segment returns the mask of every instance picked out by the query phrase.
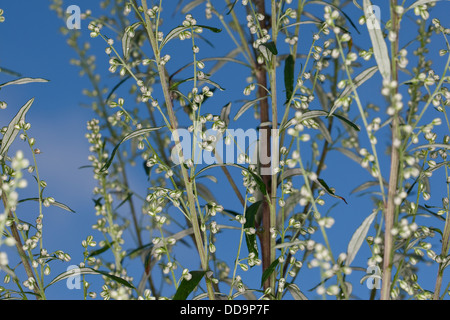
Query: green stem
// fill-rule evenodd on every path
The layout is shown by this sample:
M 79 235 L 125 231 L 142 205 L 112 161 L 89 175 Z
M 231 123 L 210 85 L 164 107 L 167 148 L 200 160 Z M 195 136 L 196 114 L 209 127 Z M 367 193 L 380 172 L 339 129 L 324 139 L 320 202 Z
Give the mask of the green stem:
M 194 233 L 196 245 L 200 256 L 202 269 L 207 272 L 209 268 L 208 266 L 207 255 L 204 249 L 203 242 L 201 235 L 201 231 L 198 222 L 198 217 L 197 210 L 195 206 L 195 197 L 193 191 L 193 186 L 186 168 L 184 166 L 184 158 L 181 146 L 180 139 L 177 129 L 177 119 L 174 112 L 172 101 L 170 96 L 164 67 L 160 62 L 160 54 L 157 42 L 153 30 L 152 23 L 149 16 L 145 14 L 145 27 L 158 66 L 158 70 L 169 117 L 170 123 L 169 130 L 170 128 L 177 150 L 181 165 L 180 165 L 185 186 L 187 195 L 191 221 Z M 214 293 L 211 281 L 207 276 L 206 280 L 208 295 L 211 300 L 214 300 Z M 148 11 L 147 0 L 142 0 L 142 5 L 145 13 Z

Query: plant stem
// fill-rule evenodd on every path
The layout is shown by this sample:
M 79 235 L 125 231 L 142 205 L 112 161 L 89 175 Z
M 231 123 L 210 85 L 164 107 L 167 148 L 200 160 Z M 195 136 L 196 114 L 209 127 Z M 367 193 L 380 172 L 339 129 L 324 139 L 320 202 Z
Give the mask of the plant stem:
M 394 224 L 394 220 L 396 207 L 394 201 L 397 191 L 398 185 L 399 163 L 400 156 L 399 153 L 399 149 L 395 142 L 399 140 L 399 116 L 397 112 L 394 113 L 392 121 L 392 136 L 391 159 L 389 183 L 388 189 L 387 204 L 385 214 L 385 231 L 384 246 L 383 269 L 381 295 L 381 300 L 390 300 L 392 267 L 393 243 L 392 229 Z M 399 26 L 398 17 L 395 11 L 395 8 L 397 4 L 396 0 L 391 0 L 390 4 L 391 8 L 392 31 L 395 35 L 395 40 L 391 42 L 392 75 L 393 81 L 397 81 L 398 77 L 397 70 L 397 59 Z M 394 102 L 392 97 L 398 92 L 397 86 L 394 90 L 396 92 L 391 94 L 391 102 Z
M 197 211 L 195 204 L 195 199 L 192 182 L 189 177 L 189 174 L 184 166 L 184 158 L 181 146 L 180 139 L 177 129 L 177 119 L 174 112 L 172 102 L 168 88 L 168 81 L 167 81 L 164 67 L 160 62 L 160 54 L 157 42 L 153 30 L 152 23 L 147 13 L 148 8 L 146 0 L 142 0 L 142 4 L 145 14 L 145 27 L 158 67 L 158 71 L 169 117 L 170 122 L 170 126 L 169 128 L 173 136 L 175 144 L 181 165 L 180 165 L 185 186 L 189 204 L 190 218 L 194 232 L 196 245 L 200 256 L 202 269 L 207 272 L 209 268 L 208 266 L 207 255 L 204 248 L 203 242 L 199 225 Z M 207 276 L 206 281 L 208 295 L 211 300 L 214 300 L 214 293 L 211 281 Z
M 278 144 L 279 136 L 279 132 L 277 128 L 278 123 L 277 116 L 277 98 L 276 69 L 277 71 L 276 55 L 271 62 L 270 79 L 272 118 L 272 131 L 271 140 L 268 141 L 273 149 L 271 156 L 270 166 L 272 175 L 271 179 L 270 208 L 270 230 L 275 230 L 276 226 L 276 217 L 277 213 L 276 211 L 277 203 L 276 199 L 277 193 L 277 176 L 275 168 L 279 161 L 279 154 L 278 152 L 279 148 Z M 272 40 L 276 46 L 278 33 L 277 20 L 277 5 L 275 0 L 271 0 L 271 10 Z M 276 251 L 275 247 L 276 243 L 276 238 L 271 235 L 270 240 L 270 261 L 273 262 L 276 258 Z M 276 278 L 274 273 L 269 279 L 271 288 L 275 290 L 275 282 Z
M 27 275 L 28 279 L 33 279 L 34 286 L 33 290 L 36 295 L 36 300 L 43 299 L 41 293 L 37 286 L 37 282 L 33 273 L 32 268 L 24 251 L 21 239 L 15 223 L 16 220 L 13 215 L 12 210 L 8 207 L 8 203 L 6 197 L 6 195 L 3 191 L 1 197 L 5 210 L 7 211 L 8 217 L 12 219 L 12 223 L 10 227 L 15 243 L 18 252 Z M 2 182 L 0 178 L 0 190 L 2 190 Z
M 450 232 L 450 218 L 449 214 L 448 203 L 446 207 L 444 204 L 444 208 L 447 212 L 442 240 L 441 257 L 447 257 L 449 248 Z M 439 264 L 438 272 L 436 280 L 434 293 L 433 300 L 439 300 L 440 292 L 442 284 L 442 280 L 444 271 L 444 262 Z M 450 187 L 447 182 L 446 188 L 447 186 L 447 200 L 450 196 Z M 444 114 L 447 121 L 447 125 L 450 130 L 447 114 L 444 108 Z M 447 166 L 445 166 L 446 178 L 448 182 L 448 179 L 449 175 Z
M 271 209 L 269 201 L 264 197 L 262 205 L 262 225 L 263 231 L 259 235 L 261 245 L 262 257 L 262 266 L 263 272 L 268 268 L 272 262 L 271 257 L 271 247 L 270 249 L 271 237 L 270 231 L 271 223 L 270 219 L 271 215 Z M 265 88 L 267 88 L 267 74 L 263 65 L 258 64 L 255 71 L 257 81 L 259 85 L 258 88 L 258 97 L 262 97 L 266 96 Z M 269 123 L 269 106 L 268 99 L 262 99 L 260 102 L 260 123 Z M 258 13 L 264 15 L 265 19 L 260 22 L 260 29 L 265 28 L 266 21 L 265 0 L 257 0 L 255 3 L 257 7 Z M 270 140 L 271 134 L 270 130 L 264 129 L 268 133 L 264 135 L 265 139 L 261 144 L 267 146 L 267 151 L 266 158 L 271 158 Z M 269 174 L 262 174 L 261 176 L 267 190 L 267 194 L 271 195 L 271 182 L 272 176 Z M 264 283 L 264 290 L 270 287 L 271 280 L 270 276 Z M 270 162 L 267 164 L 262 164 L 261 170 L 264 171 L 270 168 Z

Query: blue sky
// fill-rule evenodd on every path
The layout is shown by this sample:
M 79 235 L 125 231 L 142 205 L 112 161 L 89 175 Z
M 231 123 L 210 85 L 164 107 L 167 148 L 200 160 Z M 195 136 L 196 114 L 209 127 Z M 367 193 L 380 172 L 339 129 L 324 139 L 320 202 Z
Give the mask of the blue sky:
M 49 8 L 50 1 L 3 0 L 0 6 L 5 12 L 6 21 L 0 25 L 0 66 L 16 71 L 27 77 L 42 77 L 51 82 L 8 87 L 0 91 L 0 99 L 8 102 L 8 109 L 1 110 L 0 125 L 5 126 L 21 106 L 32 97 L 36 99 L 27 116 L 27 121 L 32 124 L 32 133 L 37 141 L 37 147 L 43 151 L 38 157 L 40 176 L 49 183 L 45 193 L 75 210 L 75 215 L 56 208 L 45 208 L 44 237 L 48 251 L 60 249 L 72 255 L 72 262 L 64 264 L 57 262 L 52 265 L 52 274 L 49 279 L 64 271 L 71 264 L 77 264 L 82 258 L 81 242 L 88 234 L 93 234 L 100 239 L 100 235 L 93 232 L 90 226 L 96 221 L 91 192 L 95 184 L 90 171 L 78 168 L 88 164 L 88 144 L 84 136 L 86 132 L 86 122 L 94 116 L 93 112 L 79 105 L 90 101 L 80 93 L 88 85 L 86 79 L 79 76 L 77 67 L 70 65 L 68 61 L 76 55 L 66 43 L 66 39 L 58 30 L 64 24 Z M 337 152 L 331 152 L 327 170 L 322 175 L 329 185 L 336 188 L 336 193 L 344 196 L 349 204 L 339 203 L 332 214 L 336 222 L 329 235 L 335 255 L 346 251 L 346 246 L 353 232 L 370 212 L 372 203 L 369 198 L 350 194 L 351 190 L 370 176 L 362 168 Z M 241 76 L 242 69 L 230 65 L 216 75 L 215 80 L 228 90 L 217 94 L 217 104 L 210 112 L 218 114 L 221 107 L 230 100 L 230 92 L 239 92 L 233 100 L 241 99 L 245 77 Z M 83 39 L 89 40 L 97 54 L 97 70 L 108 80 L 108 58 L 103 52 L 105 45 L 100 38 L 90 40 L 86 21 L 82 21 Z M 359 92 L 364 101 L 386 106 L 379 92 L 380 76 L 376 75 L 373 84 L 361 87 Z M 82 292 L 66 288 L 64 281 L 49 289 L 47 298 L 58 299 L 82 299 Z M 173 42 L 166 47 L 167 51 L 173 55 L 172 71 L 183 65 L 183 56 L 175 54 L 189 48 L 187 44 Z M 306 290 L 318 282 L 317 271 L 304 268 L 297 283 Z M 240 210 L 239 205 L 231 191 L 217 193 L 218 200 L 232 210 Z M 433 290 L 436 266 L 424 268 L 419 277 L 431 281 L 420 281 L 426 289 Z M 363 298 L 368 298 L 368 290 L 358 282 L 363 272 L 354 272 L 349 278 L 354 285 L 354 293 Z M 361 35 L 351 29 L 355 44 L 368 47 L 366 29 L 358 25 Z M 218 249 L 237 246 L 236 239 L 231 232 L 229 237 L 218 236 Z M 437 15 L 443 23 L 448 22 L 449 3 L 442 3 L 440 9 L 432 11 L 432 16 Z M 83 0 L 64 4 L 78 4 L 83 11 L 90 8 L 95 16 L 100 10 L 91 1 Z M 364 244 L 354 264 L 365 268 L 369 250 Z M 177 21 L 171 20 L 170 8 L 166 8 L 167 18 L 165 27 L 167 31 L 181 23 L 183 17 L 177 16 Z M 132 182 L 144 193 L 146 180 L 138 171 Z M 204 33 L 211 38 L 219 50 L 230 50 L 224 45 L 220 45 L 224 32 L 219 35 L 208 34 Z M 190 253 L 183 248 L 177 251 L 177 258 L 189 265 L 196 261 L 187 261 Z M 351 3 L 345 11 L 356 22 L 361 14 Z M 251 111 L 238 122 L 231 124 L 236 127 L 245 126 L 251 119 Z M 35 196 L 34 184 L 30 183 L 22 197 Z M 405 43 L 415 35 L 415 27 L 405 31 Z M 436 190 L 436 201 L 429 205 L 439 205 L 441 197 L 445 196 L 444 191 Z M 305 32 L 305 41 L 301 47 L 309 47 L 311 31 Z M 11 76 L 0 72 L 0 83 L 12 80 Z M 13 150 L 27 147 L 24 143 L 17 140 L 13 146 Z M 235 250 L 224 250 L 225 255 L 232 261 Z M 203 24 L 209 24 L 200 10 L 198 19 Z M 380 139 L 389 137 L 389 130 L 380 132 Z M 436 66 L 442 65 L 444 58 L 439 59 L 436 53 Z M 383 158 L 382 167 L 388 169 L 388 158 Z M 435 49 L 442 49 L 443 43 L 439 38 Z M 232 116 L 240 105 L 234 100 Z M 386 143 L 381 142 L 379 152 L 383 154 Z M 207 57 L 209 52 L 205 43 L 201 43 Z M 218 170 L 214 172 L 219 179 L 224 178 Z M 315 293 L 306 292 L 308 297 L 315 298 Z M 347 183 L 349 174 L 355 182 Z M 258 279 L 255 275 L 253 280 L 257 287 Z M 330 204 L 335 203 L 334 199 L 327 199 Z M 136 274 L 138 280 L 140 270 L 138 266 Z M 237 76 L 230 77 L 230 71 Z M 387 16 L 387 10 L 381 12 Z

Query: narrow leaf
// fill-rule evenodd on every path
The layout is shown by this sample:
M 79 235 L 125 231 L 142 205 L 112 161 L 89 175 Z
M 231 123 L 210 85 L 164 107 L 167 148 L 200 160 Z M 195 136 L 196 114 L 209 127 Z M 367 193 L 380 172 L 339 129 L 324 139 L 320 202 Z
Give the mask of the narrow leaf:
M 270 42 L 262 43 L 261 46 L 263 46 L 267 48 L 273 55 L 277 55 L 278 53 L 275 43 L 272 41 Z
M 176 37 L 182 32 L 189 30 L 193 27 L 189 26 L 185 27 L 186 26 L 180 26 L 171 30 L 166 36 L 161 43 L 160 46 L 159 50 L 161 50 L 168 42 Z M 220 33 L 221 29 L 216 28 L 208 26 L 200 25 L 195 25 L 194 27 L 198 27 L 202 28 L 207 29 L 215 33 Z
M 279 263 L 279 260 L 277 259 L 276 258 L 264 272 L 263 272 L 261 280 L 261 287 L 263 287 L 264 283 L 270 276 L 272 274 Z
M 36 78 L 24 77 L 26 78 L 22 78 L 11 81 L 1 84 L 0 83 L 0 88 L 3 87 L 10 85 L 20 85 L 29 83 L 40 82 L 48 82 L 50 81 L 42 78 Z
M 104 165 L 99 172 L 103 172 L 107 170 L 111 164 L 118 149 L 120 145 L 124 142 L 128 140 L 142 135 L 149 132 L 161 129 L 163 127 L 158 127 L 154 128 L 145 128 L 136 130 L 132 132 L 127 135 L 116 145 L 111 154 L 111 155 Z
M 309 4 L 319 4 L 327 6 L 330 6 L 339 11 L 349 22 L 355 30 L 359 33 L 360 33 L 358 29 L 351 19 L 350 18 L 340 7 L 333 4 L 334 3 L 329 3 L 325 1 L 317 0 L 312 0 L 307 2 Z
M 135 289 L 134 286 L 124 279 L 120 277 L 113 275 L 110 274 L 104 271 L 99 270 L 95 270 L 93 269 L 96 273 L 100 274 L 109 278 L 117 282 L 118 283 L 123 285 L 132 289 Z
M 331 144 L 333 143 L 332 138 L 330 133 L 327 127 L 321 119 L 318 118 L 315 120 L 318 125 L 318 129 L 321 131 L 322 135 L 327 142 Z
M 284 80 L 286 92 L 286 101 L 290 100 L 292 96 L 294 88 L 294 75 L 295 61 L 293 56 L 289 55 L 286 59 L 285 61 L 284 76 Z
M 230 7 L 229 11 L 227 12 L 227 16 L 228 15 L 233 11 L 234 7 L 238 1 L 239 0 L 235 0 L 234 3 L 229 5 Z
M 224 91 L 225 89 L 215 82 L 209 79 L 205 78 L 200 80 L 196 78 L 192 77 L 186 79 L 176 82 L 175 82 L 172 84 L 171 85 L 170 90 L 174 90 L 175 89 L 181 84 L 188 81 L 193 81 L 195 78 L 198 82 L 199 81 L 205 82 L 214 86 L 219 89 L 219 90 Z
M 22 121 L 25 121 L 25 116 L 34 101 L 34 98 L 31 98 L 24 106 L 23 105 L 19 111 L 9 124 L 8 128 L 3 137 L 0 149 L 0 154 L 1 156 L 5 156 L 10 146 L 13 142 L 17 135 L 20 130 L 16 129 L 15 125 Z
M 207 0 L 195 0 L 190 2 L 182 8 L 181 13 L 185 14 L 193 9 L 202 3 L 206 1 Z
M 170 238 L 175 240 L 178 241 L 185 237 L 194 233 L 193 228 L 190 228 L 186 229 L 166 237 L 166 238 Z M 151 254 L 153 255 L 155 252 L 155 250 L 163 246 L 164 246 L 164 242 L 162 241 L 152 247 Z
M 110 243 L 108 241 L 105 245 L 105 246 L 97 250 L 95 250 L 89 253 L 88 257 L 91 257 L 99 255 L 108 250 L 109 250 L 114 243 L 114 241 Z
M 287 289 L 288 289 L 292 296 L 295 300 L 308 300 L 307 298 L 301 291 L 297 285 L 292 283 L 287 285 Z
M 255 228 L 255 217 L 261 204 L 262 204 L 262 200 L 257 202 L 253 203 L 250 207 L 246 209 L 245 216 L 246 221 L 244 225 L 244 228 Z M 250 253 L 254 253 L 257 259 L 258 255 L 258 251 L 256 239 L 256 234 L 246 234 L 246 241 L 249 254 Z
M 377 180 L 375 181 L 368 181 L 360 185 L 351 191 L 351 194 L 356 193 L 360 191 L 362 191 L 374 186 L 379 186 L 379 181 Z
M 311 111 L 304 112 L 301 117 L 300 121 L 308 120 L 309 119 L 316 118 L 321 116 L 328 117 L 329 113 L 325 111 L 321 110 L 309 110 Z M 359 126 L 353 123 L 353 122 L 346 118 L 340 115 L 336 114 L 332 114 L 331 116 L 335 116 L 343 122 L 355 129 L 355 130 L 360 131 L 360 130 Z M 284 130 L 298 121 L 294 118 L 284 124 L 281 128 L 281 130 Z
M 208 202 L 218 202 L 208 187 L 203 184 L 197 182 L 196 185 L 197 191 L 199 196 Z
M 13 70 L 8 69 L 0 66 L 0 72 L 5 73 L 12 76 L 16 77 L 20 77 L 23 76 L 19 73 Z
M 381 74 L 385 81 L 391 81 L 391 67 L 390 62 L 389 55 L 386 43 L 383 36 L 380 23 L 370 9 L 372 3 L 368 0 L 363 0 L 363 5 L 366 19 L 366 23 L 373 48 L 374 52 L 374 56 Z
M 280 31 L 287 28 L 299 25 L 306 24 L 315 24 L 319 26 L 320 26 L 324 23 L 320 21 L 305 20 L 307 21 L 302 21 L 293 23 L 288 25 L 285 25 L 280 28 Z
M 129 34 L 132 33 L 134 34 L 134 32 L 136 29 L 141 23 L 142 22 L 137 22 L 132 25 L 126 28 L 123 35 L 122 40 L 122 45 L 124 60 L 126 60 L 128 59 L 131 46 L 131 41 L 133 37 Z
M 229 166 L 233 166 L 241 169 L 246 171 L 251 174 L 253 178 L 256 182 L 260 190 L 263 194 L 263 195 L 267 195 L 267 191 L 264 183 L 261 177 L 253 172 L 242 166 L 238 164 L 230 163 L 217 163 L 219 164 L 215 164 L 209 165 L 205 167 L 198 171 L 194 177 L 194 179 L 201 173 L 211 168 L 216 167 Z
M 265 99 L 267 99 L 267 96 L 263 97 L 257 98 L 256 99 L 249 101 L 242 106 L 237 113 L 234 118 L 234 121 L 236 121 L 242 114 L 259 101 Z
M 173 298 L 173 300 L 186 300 L 190 293 L 196 288 L 203 277 L 206 273 L 205 271 L 190 271 L 191 276 L 192 276 L 190 280 L 183 279 L 175 294 Z
M 327 193 L 333 197 L 343 200 L 346 204 L 348 204 L 346 200 L 342 197 L 335 194 L 333 190 L 330 189 L 323 179 L 318 178 L 315 182 L 319 184 Z
M 295 245 L 299 245 L 305 242 L 302 240 L 296 239 L 290 242 L 286 242 L 278 244 L 273 247 L 276 249 L 280 249 L 290 247 Z
M 410 10 L 415 8 L 416 7 L 420 5 L 423 5 L 428 3 L 440 1 L 438 0 L 419 0 L 415 2 L 410 6 L 406 9 L 405 8 L 405 13 Z
M 258 46 L 258 48 L 265 60 L 270 62 L 272 59 L 273 55 L 277 55 L 278 53 L 277 49 L 274 42 L 267 42 L 262 44 Z
M 228 126 L 230 119 L 231 106 L 231 102 L 230 102 L 222 108 L 220 116 L 220 120 L 222 120 L 225 124 L 226 128 Z
M 378 69 L 378 66 L 374 66 L 367 69 L 362 72 L 352 80 L 353 84 L 353 86 L 351 85 L 347 85 L 337 99 L 336 99 L 334 104 L 332 108 L 329 112 L 329 115 L 332 115 L 337 108 L 337 103 L 339 99 L 346 97 L 355 89 L 357 88 L 374 75 Z
M 330 189 L 330 188 L 323 179 L 317 178 L 313 180 L 313 181 L 319 185 L 323 190 L 333 197 L 343 200 L 347 205 L 347 201 L 342 197 L 335 194 L 333 190 Z M 287 169 L 283 174 L 279 176 L 277 183 L 280 184 L 283 180 L 293 176 L 299 175 L 303 175 L 303 172 L 301 168 L 295 168 L 291 169 Z
M 362 244 L 366 237 L 370 227 L 372 223 L 378 212 L 374 211 L 373 213 L 369 215 L 357 229 L 353 235 L 348 245 L 347 252 L 347 258 L 345 263 L 348 267 L 353 261 Z
M 66 205 L 62 203 L 56 201 L 49 204 L 60 208 L 70 212 L 75 213 L 75 211 Z M 17 202 L 19 203 L 31 200 L 34 201 L 39 201 L 39 198 L 28 198 L 20 200 Z
M 112 275 L 111 275 L 106 272 L 87 267 L 83 267 L 85 268 L 78 268 L 72 269 L 62 273 L 54 278 L 45 288 L 47 288 L 55 283 L 68 278 L 77 276 L 81 275 L 92 274 L 98 274 L 103 275 L 127 287 L 134 289 L 134 286 L 125 280 L 119 277 Z
M 338 147 L 334 149 L 337 150 L 346 156 L 359 164 L 361 163 L 362 159 L 359 155 L 346 148 L 342 148 Z
M 336 114 L 333 115 L 351 127 L 357 131 L 360 131 L 360 127 L 348 119 L 340 115 Z
M 420 149 L 428 148 L 429 150 L 433 150 L 437 148 L 448 149 L 450 149 L 450 145 L 448 144 L 424 144 L 411 149 L 411 151 L 414 151 Z

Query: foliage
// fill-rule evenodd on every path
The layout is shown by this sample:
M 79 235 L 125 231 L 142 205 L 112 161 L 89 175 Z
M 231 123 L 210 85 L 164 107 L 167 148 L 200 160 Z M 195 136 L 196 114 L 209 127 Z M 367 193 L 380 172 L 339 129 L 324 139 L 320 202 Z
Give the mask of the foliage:
M 449 262 L 449 165 L 447 158 L 450 124 L 445 110 L 450 101 L 449 82 L 450 48 L 447 37 L 450 30 L 431 14 L 443 4 L 420 0 L 408 6 L 392 0 L 377 18 L 370 0 L 348 2 L 304 0 L 180 1 L 175 9 L 163 1 L 109 0 L 100 3 L 102 16 L 87 10 L 81 16 L 88 24 L 89 40 L 85 40 L 86 30 L 61 29 L 77 57 L 70 62 L 79 67 L 90 88 L 84 91 L 97 117 L 87 123 L 90 168 L 97 183 L 93 191 L 95 213 L 98 218 L 94 234 L 82 242 L 85 260 L 78 264 L 85 298 L 97 296 L 85 275 L 94 274 L 105 282 L 99 296 L 105 299 L 260 299 L 355 298 L 354 288 L 364 282 L 382 285 L 369 287 L 370 299 L 413 299 L 443 299 L 450 286 L 444 282 L 444 272 Z M 0 253 L 0 268 L 7 273 L 5 282 L 13 281 L 17 287 L 0 287 L 1 298 L 44 299 L 46 287 L 74 275 L 72 270 L 48 279 L 52 260 L 71 260 L 62 250 L 49 254 L 42 244 L 43 207 L 53 204 L 70 211 L 70 207 L 43 195 L 46 184 L 39 178 L 34 137 L 30 138 L 25 116 L 34 99 L 30 99 L 2 131 L 1 158 L 2 169 L 1 192 L 5 212 L 0 216 L 1 244 L 15 245 L 22 264 L 12 268 L 5 253 Z M 330 235 L 346 210 L 352 210 L 352 203 L 340 195 L 347 184 L 366 201 L 353 234 L 345 235 L 348 244 L 344 250 L 334 248 Z M 16 212 L 22 207 L 16 191 L 25 185 L 21 170 L 36 174 L 37 198 L 39 214 L 33 224 Z M 7 155 L 10 146 L 18 135 L 29 144 L 33 162 L 32 166 L 20 151 L 13 157 Z M 434 284 L 420 283 L 418 275 L 431 262 L 437 270 Z M 301 283 L 307 270 L 316 270 L 317 284 L 310 292 Z M 350 164 L 335 164 L 339 154 L 357 163 L 355 176 L 345 170 Z M 63 19 L 67 19 L 62 0 L 53 0 L 52 9 Z M 46 82 L 42 79 L 21 78 L 0 86 Z M 133 179 L 137 175 L 148 177 L 145 189 L 136 188 Z M 339 186 L 329 183 L 328 167 L 343 180 Z M 112 79 L 95 65 L 107 61 Z M 375 105 L 362 91 L 383 96 Z M 93 43 L 105 45 L 105 52 L 99 54 L 90 48 Z M 24 267 L 28 279 L 20 281 L 15 270 Z M 141 274 L 131 274 L 133 265 L 140 265 Z M 402 31 L 415 27 L 418 34 Z M 358 23 L 350 11 L 359 13 Z M 432 59 L 440 59 L 436 70 Z M 125 236 L 130 232 L 134 243 Z

